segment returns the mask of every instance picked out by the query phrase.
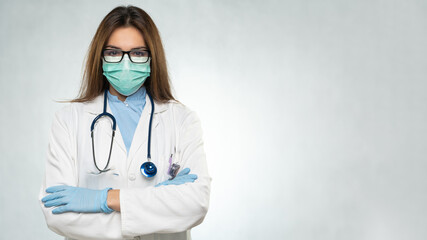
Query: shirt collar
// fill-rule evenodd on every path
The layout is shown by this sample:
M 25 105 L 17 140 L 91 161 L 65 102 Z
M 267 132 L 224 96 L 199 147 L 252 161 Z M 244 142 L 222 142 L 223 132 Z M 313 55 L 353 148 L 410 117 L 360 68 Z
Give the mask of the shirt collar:
M 131 95 L 127 96 L 125 101 L 128 103 L 134 103 L 132 104 L 141 103 L 144 101 L 145 101 L 146 95 L 146 91 L 145 86 L 141 86 L 136 92 Z M 111 94 L 109 90 L 107 95 L 108 101 L 117 102 L 121 102 L 123 101 L 119 100 L 117 96 Z
M 90 113 L 95 114 L 99 114 L 103 112 L 104 93 L 97 95 L 97 97 L 90 101 L 84 102 L 82 103 L 83 105 L 84 110 Z M 155 108 L 155 112 L 153 113 L 159 113 L 164 111 L 167 110 L 167 103 L 159 103 L 155 101 L 154 102 Z M 147 110 L 148 108 L 150 113 L 151 111 L 151 103 L 148 94 L 144 94 L 145 96 L 145 100 L 147 103 Z M 169 102 L 175 102 L 174 100 L 170 100 Z M 108 99 L 108 94 L 107 97 Z

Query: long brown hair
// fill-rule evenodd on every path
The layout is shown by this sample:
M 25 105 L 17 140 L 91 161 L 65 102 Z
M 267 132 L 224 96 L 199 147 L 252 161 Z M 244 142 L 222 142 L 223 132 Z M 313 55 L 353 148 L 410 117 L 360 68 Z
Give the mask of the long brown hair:
M 82 102 L 91 101 L 109 87 L 109 83 L 103 74 L 101 54 L 110 36 L 114 30 L 120 27 L 132 26 L 139 30 L 143 36 L 151 55 L 151 71 L 150 76 L 145 80 L 144 85 L 147 91 L 152 95 L 153 99 L 159 102 L 166 102 L 169 100 L 175 100 L 171 92 L 164 50 L 158 30 L 152 19 L 146 12 L 139 8 L 134 6 L 129 5 L 127 6 L 120 6 L 115 8 L 109 13 L 105 17 L 100 24 L 91 42 L 86 58 L 86 62 L 81 85 L 78 97 L 70 102 Z

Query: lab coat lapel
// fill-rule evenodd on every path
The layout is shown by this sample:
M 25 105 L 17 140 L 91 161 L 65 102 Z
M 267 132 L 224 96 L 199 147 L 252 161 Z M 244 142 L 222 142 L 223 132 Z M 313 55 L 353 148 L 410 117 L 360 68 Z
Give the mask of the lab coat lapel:
M 124 143 L 123 138 L 119 129 L 117 122 L 116 123 L 116 129 L 114 139 L 114 144 L 117 144 L 126 155 L 127 151 L 127 150 Z M 107 112 L 111 113 L 114 117 L 114 115 L 111 110 L 109 104 L 107 104 Z M 111 138 L 111 132 L 110 130 L 108 133 Z

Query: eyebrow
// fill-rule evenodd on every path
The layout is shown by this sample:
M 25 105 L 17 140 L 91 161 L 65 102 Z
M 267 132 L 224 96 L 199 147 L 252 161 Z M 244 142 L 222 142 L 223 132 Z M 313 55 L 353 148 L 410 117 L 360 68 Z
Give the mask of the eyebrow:
M 133 48 L 130 50 L 139 49 L 149 49 L 145 46 L 141 46 Z M 107 45 L 106 48 L 108 47 L 116 49 L 120 49 L 121 51 L 121 48 L 111 45 Z

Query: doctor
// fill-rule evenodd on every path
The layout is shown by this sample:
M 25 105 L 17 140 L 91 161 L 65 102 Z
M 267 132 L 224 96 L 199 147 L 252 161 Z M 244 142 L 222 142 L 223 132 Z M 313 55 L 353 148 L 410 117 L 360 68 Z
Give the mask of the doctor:
M 133 6 L 114 8 L 102 21 L 90 45 L 80 95 L 56 113 L 51 127 L 44 179 L 39 194 L 40 203 L 49 229 L 69 239 L 191 239 L 190 229 L 202 222 L 208 210 L 211 178 L 208 173 L 203 143 L 201 125 L 196 113 L 174 99 L 171 93 L 164 52 L 158 30 L 149 15 L 141 9 Z

